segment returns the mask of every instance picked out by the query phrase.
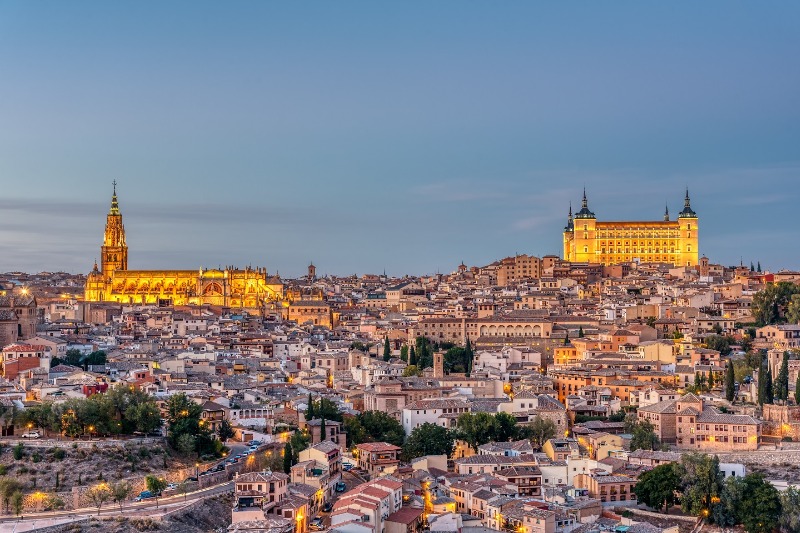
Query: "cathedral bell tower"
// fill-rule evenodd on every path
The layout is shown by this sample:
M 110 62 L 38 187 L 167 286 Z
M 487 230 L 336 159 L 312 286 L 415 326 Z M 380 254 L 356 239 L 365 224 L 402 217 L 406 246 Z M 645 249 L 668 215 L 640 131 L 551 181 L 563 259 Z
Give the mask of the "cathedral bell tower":
M 116 181 L 113 182 L 114 187 L 111 205 L 107 218 L 104 236 L 104 240 L 101 250 L 101 270 L 103 279 L 106 283 L 110 282 L 113 272 L 117 270 L 127 270 L 128 263 L 127 258 L 128 251 L 125 239 L 125 232 L 119 207 L 116 192 Z

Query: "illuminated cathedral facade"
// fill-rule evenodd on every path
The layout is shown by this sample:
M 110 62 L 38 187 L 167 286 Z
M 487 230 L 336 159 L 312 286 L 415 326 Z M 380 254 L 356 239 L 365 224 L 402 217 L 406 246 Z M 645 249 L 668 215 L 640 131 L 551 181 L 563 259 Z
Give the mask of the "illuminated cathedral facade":
M 85 287 L 85 300 L 89 302 L 116 302 L 128 304 L 193 305 L 207 304 L 224 307 L 260 310 L 282 301 L 284 294 L 283 284 L 279 278 L 269 276 L 265 268 L 236 269 L 232 267 L 220 269 L 174 270 L 128 270 L 128 249 L 125 236 L 125 231 L 114 184 L 111 206 L 107 216 L 103 243 L 101 247 L 100 266 L 95 262 L 94 267 L 87 279 Z
M 662 220 L 648 221 L 621 221 L 614 222 L 598 221 L 594 213 L 589 210 L 585 190 L 583 195 L 582 208 L 574 216 L 570 207 L 567 225 L 563 234 L 563 260 L 576 262 L 599 263 L 605 265 L 611 265 L 638 261 L 642 263 L 665 263 L 677 266 L 697 266 L 699 259 L 698 249 L 699 241 L 698 215 L 692 210 L 688 189 L 684 201 L 684 208 L 678 215 L 677 220 L 670 220 L 669 210 L 667 209 Z

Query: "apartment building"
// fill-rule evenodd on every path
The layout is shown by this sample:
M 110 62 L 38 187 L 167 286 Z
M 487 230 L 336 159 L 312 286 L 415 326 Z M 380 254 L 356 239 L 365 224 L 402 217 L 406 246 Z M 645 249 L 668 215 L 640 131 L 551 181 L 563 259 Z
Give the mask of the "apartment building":
M 385 472 L 390 472 L 394 470 L 400 462 L 399 455 L 402 449 L 394 445 L 383 442 L 375 442 L 373 443 L 361 443 L 356 446 L 358 458 L 358 466 L 363 469 L 368 471 L 372 477 L 380 476 Z

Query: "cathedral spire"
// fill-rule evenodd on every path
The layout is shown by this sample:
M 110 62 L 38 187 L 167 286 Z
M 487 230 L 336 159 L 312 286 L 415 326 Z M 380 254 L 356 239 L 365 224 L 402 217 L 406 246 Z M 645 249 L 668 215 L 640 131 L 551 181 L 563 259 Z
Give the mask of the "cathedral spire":
M 670 219 L 670 217 L 668 207 L 668 203 L 665 207 L 664 221 L 669 221 Z
M 583 190 L 582 208 L 588 208 L 588 204 L 585 186 Z
M 120 213 L 116 191 L 116 180 L 113 181 L 113 192 L 110 211 L 109 212 L 110 215 L 120 215 Z

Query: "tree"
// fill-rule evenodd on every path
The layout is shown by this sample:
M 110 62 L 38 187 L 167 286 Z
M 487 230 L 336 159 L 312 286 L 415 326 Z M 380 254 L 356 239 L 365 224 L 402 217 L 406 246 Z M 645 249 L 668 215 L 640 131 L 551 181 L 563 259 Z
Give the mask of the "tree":
M 741 481 L 744 485 L 742 504 L 739 508 L 741 513 L 741 522 L 748 533 L 770 533 L 777 527 L 781 516 L 781 501 L 780 494 L 774 486 L 763 478 L 761 473 L 752 473 L 745 476 Z
M 401 424 L 396 420 L 385 412 L 372 410 L 374 411 L 364 411 L 354 418 L 349 418 L 344 421 L 348 430 L 348 436 L 351 440 L 351 445 L 359 444 L 363 442 L 386 442 L 398 446 L 402 446 L 405 438 L 405 433 Z M 355 434 L 350 435 L 351 428 L 355 429 Z
M 798 377 L 796 381 L 795 391 L 794 395 L 796 405 L 800 405 L 800 373 L 798 373 Z
M 430 423 L 424 423 L 413 430 L 403 446 L 403 455 L 405 460 L 409 461 L 417 457 L 429 455 L 445 455 L 449 457 L 452 452 L 454 444 L 454 438 L 450 431 L 443 427 Z
M 726 399 L 730 402 L 734 401 L 735 393 L 735 383 L 734 366 L 732 362 L 728 359 L 725 377 L 725 393 Z
M 779 400 L 785 401 L 788 400 L 789 390 L 789 372 L 788 368 L 789 356 L 789 351 L 783 353 L 782 363 L 774 385 L 774 396 Z
M 678 501 L 677 494 L 680 483 L 680 476 L 675 465 L 671 463 L 659 465 L 652 470 L 646 472 L 639 476 L 635 489 L 638 501 L 660 512 L 663 508 L 667 514 L 669 509 Z
M 156 500 L 156 506 L 158 509 L 158 500 L 161 495 L 163 491 L 167 486 L 167 482 L 162 478 L 156 477 L 158 476 L 149 475 L 145 477 L 145 481 L 148 492 L 149 491 L 153 494 Z
M 494 435 L 494 418 L 491 414 L 483 412 L 478 413 L 462 413 L 458 418 L 456 422 L 456 433 L 458 438 L 464 441 L 477 452 L 477 447 L 490 441 Z
M 327 437 L 325 424 L 325 420 L 324 415 L 321 420 L 320 429 L 320 440 L 322 441 L 327 440 Z
M 415 368 L 417 364 L 417 360 L 414 346 L 409 347 L 409 355 L 408 364 L 411 366 L 415 366 Z
M 321 398 L 318 400 L 313 402 L 313 412 L 314 418 L 324 418 L 328 420 L 333 420 L 342 423 L 343 417 L 336 403 L 326 398 Z M 307 420 L 311 420 L 309 417 Z
M 433 348 L 429 340 L 423 336 L 418 336 L 416 339 L 416 359 L 414 364 L 420 368 L 423 369 L 433 366 Z
M 203 410 L 201 406 L 190 400 L 185 394 L 181 393 L 170 397 L 167 403 L 167 419 L 169 423 L 169 429 L 167 435 L 167 440 L 170 446 L 175 449 L 187 454 L 193 452 L 199 455 L 210 454 L 218 455 L 219 451 L 213 444 L 213 438 L 209 424 L 200 424 Z
M 655 433 L 653 425 L 647 420 L 642 420 L 634 427 L 630 444 L 630 452 L 634 451 L 638 449 L 649 450 L 658 450 L 661 446 L 660 440 Z
M 516 439 L 518 435 L 517 420 L 511 415 L 504 412 L 499 412 L 494 415 L 493 428 L 493 440 L 497 442 L 507 442 Z
M 185 479 L 179 483 L 178 484 L 176 488 L 178 493 L 183 495 L 184 497 L 185 502 L 187 498 L 187 494 L 190 490 L 190 482 L 186 479 Z
M 112 499 L 112 493 L 108 486 L 104 483 L 90 488 L 86 493 L 88 498 L 97 508 L 99 516 L 102 505 L 106 502 Z
M 384 340 L 383 355 L 383 359 L 386 363 L 387 362 L 391 359 L 391 349 L 388 337 L 387 335 Z
M 566 346 L 570 344 L 569 332 L 567 330 L 563 343 L 564 346 Z
M 781 493 L 781 504 L 782 512 L 779 521 L 782 531 L 800 531 L 800 489 L 790 485 L 786 490 Z
M 713 389 L 715 385 L 715 379 L 714 372 L 710 370 L 708 376 L 708 387 L 709 389 Z
M 133 489 L 132 485 L 128 482 L 124 480 L 121 480 L 110 485 L 110 489 L 112 500 L 119 505 L 119 506 L 121 512 L 123 502 L 129 498 L 132 493 Z
M 465 357 L 467 361 L 467 365 L 466 376 L 469 377 L 472 371 L 473 363 L 474 359 L 474 355 L 470 339 L 468 337 L 466 340 L 465 353 Z
M 283 452 L 283 469 L 284 473 L 289 474 L 293 465 L 293 451 L 291 441 L 286 443 Z
M 0 478 L 0 498 L 7 513 L 14 493 L 22 491 L 22 484 L 16 479 L 8 477 Z
M 126 422 L 133 426 L 134 430 L 145 434 L 153 432 L 161 426 L 161 412 L 153 400 L 148 402 L 135 404 L 128 407 L 124 414 L 124 418 L 120 425 L 125 426 L 126 434 L 128 428 Z
M 306 412 L 306 420 L 312 420 L 314 417 L 314 403 L 313 398 L 311 393 L 309 393 L 308 400 L 308 406 Z
M 448 373 L 462 373 L 466 374 L 469 369 L 469 360 L 467 354 L 466 349 L 461 347 L 452 347 L 445 352 L 443 360 L 444 370 Z
M 751 308 L 755 322 L 760 326 L 785 322 L 786 318 L 786 313 L 789 304 L 795 294 L 800 294 L 800 286 L 790 282 L 780 282 L 775 284 L 770 284 L 764 289 L 754 295 Z
M 403 373 L 403 377 L 420 376 L 421 374 L 421 370 L 415 365 L 409 365 L 404 369 Z
M 218 427 L 217 434 L 220 440 L 220 441 L 224 442 L 234 437 L 235 433 L 230 422 L 227 420 L 223 420 Z
M 11 496 L 11 505 L 13 510 L 15 514 L 19 516 L 22 512 L 24 507 L 24 498 L 23 494 L 21 490 L 16 490 Z
M 295 431 L 290 438 L 291 447 L 292 455 L 292 463 L 293 465 L 297 463 L 299 458 L 299 453 L 307 448 L 308 448 L 310 440 L 307 432 Z
M 764 382 L 764 388 L 765 386 L 764 395 L 764 402 L 768 404 L 774 404 L 774 393 L 772 377 L 771 368 L 770 370 L 769 365 L 767 365 Z
M 787 306 L 786 315 L 786 321 L 792 324 L 797 324 L 800 320 L 800 294 L 793 294 Z
M 722 490 L 723 476 L 719 468 L 719 460 L 716 456 L 712 457 L 708 455 L 699 453 L 687 453 L 682 456 L 680 465 L 681 481 L 680 487 L 681 497 L 681 507 L 683 511 L 695 516 L 699 516 L 710 513 L 713 501 L 720 496 Z
M 401 347 L 400 355 L 400 359 L 405 362 L 408 362 L 408 356 L 409 348 L 406 344 Z
M 546 441 L 556 436 L 557 430 L 555 423 L 552 420 L 544 418 L 539 415 L 537 415 L 534 420 L 525 430 L 525 434 L 537 448 L 541 448 Z

